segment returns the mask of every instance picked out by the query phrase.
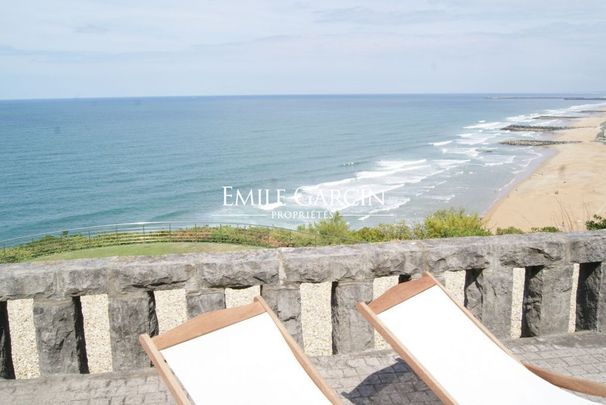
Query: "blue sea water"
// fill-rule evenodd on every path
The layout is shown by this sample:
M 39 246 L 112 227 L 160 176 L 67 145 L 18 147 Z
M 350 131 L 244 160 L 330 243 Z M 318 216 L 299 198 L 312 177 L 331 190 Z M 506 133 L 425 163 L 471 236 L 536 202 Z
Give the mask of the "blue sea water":
M 300 208 L 294 199 L 295 190 L 306 197 L 356 190 L 370 190 L 383 198 L 382 204 L 364 205 L 349 201 L 318 201 L 313 210 L 340 211 L 354 227 L 405 220 L 412 222 L 439 208 L 456 207 L 482 213 L 509 184 L 538 162 L 545 149 L 499 145 L 503 139 L 539 136 L 535 133 L 509 133 L 500 129 L 509 124 L 566 125 L 567 119 L 537 120 L 537 115 L 577 115 L 599 103 L 559 98 L 505 98 L 492 95 L 361 95 L 357 96 L 288 96 L 145 98 L 0 101 L 0 240 L 26 235 L 94 225 L 143 221 L 229 222 L 254 223 L 292 227 L 309 220 L 286 217 Z M 285 189 L 283 205 L 268 200 L 265 206 L 224 207 L 224 185 L 232 190 L 269 189 L 273 201 L 276 189 Z

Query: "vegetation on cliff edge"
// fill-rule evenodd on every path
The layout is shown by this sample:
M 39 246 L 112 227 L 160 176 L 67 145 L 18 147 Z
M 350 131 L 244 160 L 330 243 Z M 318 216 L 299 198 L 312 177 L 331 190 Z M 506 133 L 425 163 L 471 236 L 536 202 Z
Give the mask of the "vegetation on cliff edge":
M 183 229 L 136 233 L 130 232 L 118 232 L 95 235 L 71 234 L 65 232 L 59 236 L 48 236 L 17 246 L 0 248 L 0 263 L 28 261 L 38 257 L 79 250 L 113 246 L 150 243 L 199 242 L 224 243 L 271 248 L 276 247 L 297 247 L 402 240 L 441 238 L 469 236 L 487 236 L 493 234 L 486 226 L 477 214 L 468 214 L 463 210 L 450 209 L 437 211 L 426 217 L 421 223 L 409 225 L 404 222 L 352 229 L 342 215 L 337 213 L 331 218 L 292 230 L 258 226 L 240 227 L 227 225 L 215 227 L 205 226 Z M 606 228 L 606 219 L 597 216 L 586 224 L 588 229 L 599 229 Z M 497 228 L 496 234 L 512 234 L 523 233 L 519 228 Z M 558 232 L 556 227 L 534 228 L 532 232 Z

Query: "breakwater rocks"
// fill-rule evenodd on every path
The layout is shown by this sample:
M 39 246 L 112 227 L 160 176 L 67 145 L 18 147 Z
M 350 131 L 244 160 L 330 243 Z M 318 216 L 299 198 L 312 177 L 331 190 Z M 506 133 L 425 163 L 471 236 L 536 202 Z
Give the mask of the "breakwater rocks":
M 568 116 L 562 115 L 540 115 L 532 118 L 536 120 L 556 119 L 575 119 L 582 118 L 581 116 L 577 116 L 567 115 Z
M 565 97 L 562 99 L 567 100 L 580 100 L 599 101 L 606 100 L 606 98 L 604 97 Z
M 509 125 L 501 129 L 514 132 L 548 132 L 562 130 L 571 129 L 574 127 L 554 126 L 545 126 L 523 125 Z
M 565 144 L 582 143 L 579 141 L 573 141 L 557 140 L 559 141 L 551 140 L 541 140 L 519 139 L 515 139 L 511 140 L 506 140 L 499 143 L 504 145 L 525 146 L 545 146 L 561 144 Z
M 606 144 L 606 122 L 604 122 L 601 124 L 600 131 L 597 135 L 595 140 L 598 142 L 600 142 Z

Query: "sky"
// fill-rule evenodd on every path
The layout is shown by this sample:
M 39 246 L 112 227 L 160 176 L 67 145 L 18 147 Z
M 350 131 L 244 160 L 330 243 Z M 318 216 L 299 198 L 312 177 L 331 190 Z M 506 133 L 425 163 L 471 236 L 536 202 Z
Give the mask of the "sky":
M 374 0 L 370 1 L 336 0 L 310 1 L 269 0 L 230 1 L 160 0 L 15 0 L 4 3 L 0 15 L 0 99 L 149 96 L 283 94 L 440 93 L 509 93 L 606 92 L 606 0 L 509 0 L 505 1 L 467 0 Z

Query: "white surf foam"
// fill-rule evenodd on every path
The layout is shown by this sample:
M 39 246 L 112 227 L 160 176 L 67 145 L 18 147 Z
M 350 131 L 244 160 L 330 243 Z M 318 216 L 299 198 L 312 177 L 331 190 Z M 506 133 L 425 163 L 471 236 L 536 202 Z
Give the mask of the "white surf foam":
M 501 129 L 502 128 L 507 125 L 509 124 L 506 123 L 497 121 L 489 122 L 482 121 L 472 125 L 466 126 L 463 128 L 468 129 L 489 130 Z
M 514 155 L 487 154 L 479 159 L 483 162 L 483 166 L 488 167 L 500 166 L 514 163 L 516 156 Z
M 397 203 L 386 206 L 383 206 L 380 208 L 373 209 L 369 211 L 369 214 L 358 218 L 361 222 L 377 214 L 384 212 L 388 212 L 399 208 L 405 205 L 412 200 L 409 198 L 404 198 Z
M 438 195 L 426 196 L 426 198 L 436 200 L 443 201 L 447 202 L 451 200 L 455 197 L 455 194 L 451 194 L 447 195 Z
M 507 117 L 506 120 L 509 124 L 514 123 L 526 123 L 533 122 L 535 118 L 544 114 L 538 113 L 531 113 L 529 114 L 524 114 Z
M 377 162 L 374 170 L 368 170 L 355 173 L 353 177 L 311 185 L 307 185 L 299 188 L 301 199 L 306 201 L 313 200 L 315 205 L 313 209 L 326 209 L 332 211 L 342 211 L 353 207 L 357 207 L 371 195 L 381 195 L 409 185 L 420 183 L 426 179 L 469 161 L 461 159 L 444 159 L 432 161 L 424 159 L 416 160 L 382 160 Z M 347 201 L 339 199 L 328 201 L 328 197 L 332 195 L 341 196 L 347 195 Z M 401 204 L 405 200 L 400 197 L 396 204 Z M 317 198 L 318 194 L 325 198 Z
M 491 136 L 479 136 L 475 137 L 469 137 L 465 139 L 461 139 L 456 141 L 457 144 L 466 145 L 472 145 L 487 144 L 489 139 L 494 138 Z
M 264 211 L 271 211 L 273 210 L 281 207 L 284 206 L 284 203 L 280 202 L 274 202 L 276 203 L 271 203 L 259 205 L 255 205 L 255 207 Z
M 476 148 L 469 148 L 455 147 L 453 148 L 443 148 L 441 149 L 442 153 L 447 154 L 454 154 L 465 155 L 471 158 L 473 158 L 477 157 L 480 153 Z

